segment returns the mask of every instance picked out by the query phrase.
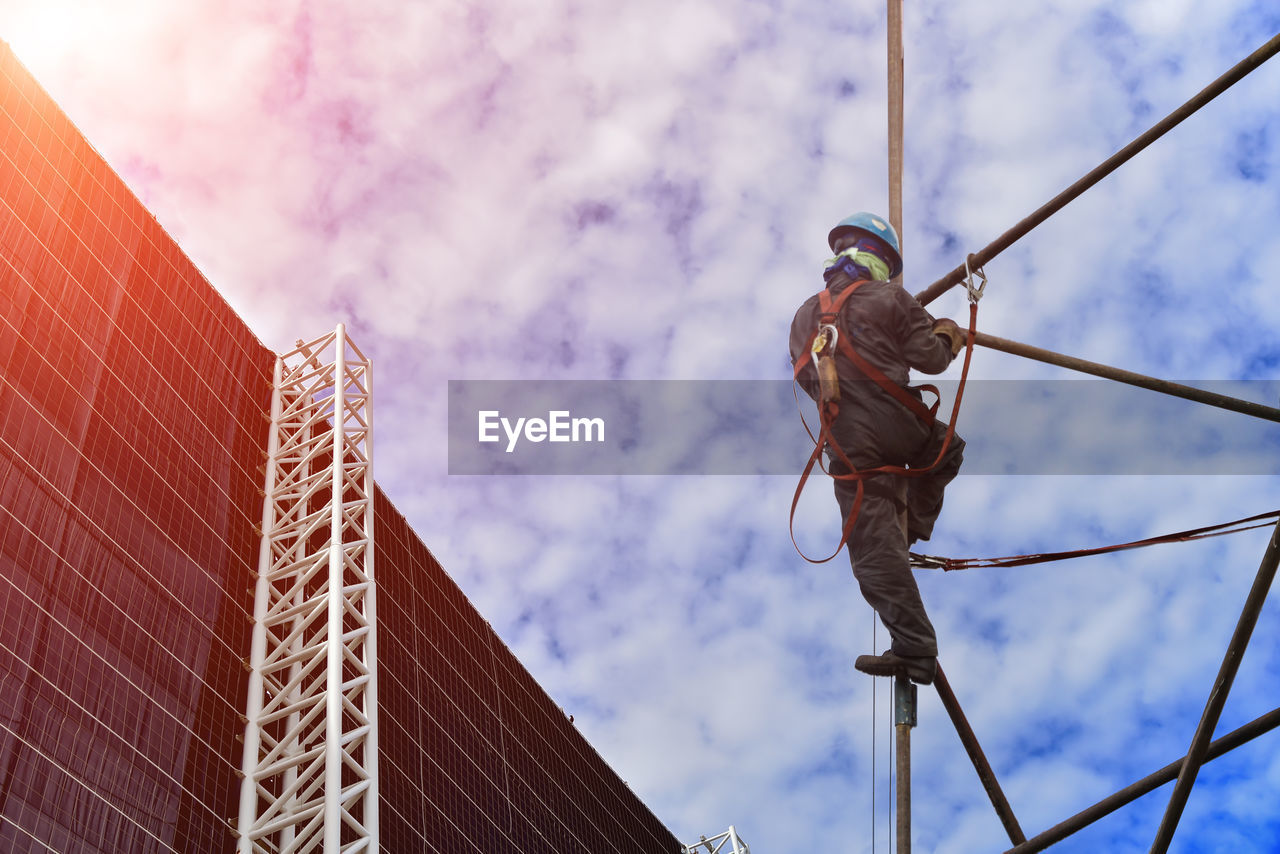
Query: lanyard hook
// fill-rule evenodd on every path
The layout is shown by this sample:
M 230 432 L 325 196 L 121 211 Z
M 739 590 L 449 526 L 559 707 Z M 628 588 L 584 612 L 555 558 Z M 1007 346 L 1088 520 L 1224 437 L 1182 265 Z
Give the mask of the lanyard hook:
M 971 253 L 966 256 L 965 262 L 966 276 L 967 274 L 966 284 L 969 300 L 972 304 L 976 305 L 982 296 L 987 283 L 987 277 L 981 266 L 975 271 L 982 283 L 975 288 L 974 277 L 975 273 L 971 268 L 971 260 L 975 256 Z
M 827 323 L 818 325 L 818 331 L 811 348 L 814 357 L 834 354 L 839 339 L 839 329 L 834 323 Z
M 840 398 L 839 379 L 835 359 L 836 347 L 840 332 L 834 323 L 820 324 L 811 347 L 812 356 L 819 382 L 819 398 L 822 404 L 837 402 Z

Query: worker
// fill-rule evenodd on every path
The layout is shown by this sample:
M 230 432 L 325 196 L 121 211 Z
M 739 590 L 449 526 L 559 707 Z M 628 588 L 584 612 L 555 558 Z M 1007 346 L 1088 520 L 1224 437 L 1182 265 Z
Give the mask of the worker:
M 834 354 L 839 391 L 838 410 L 831 427 L 832 439 L 857 471 L 889 465 L 920 469 L 938 463 L 925 474 L 914 478 L 881 472 L 863 478 L 864 498 L 848 537 L 849 558 L 862 594 L 890 632 L 891 648 L 880 655 L 859 655 L 854 666 L 871 675 L 905 675 L 915 682 L 930 685 L 937 670 L 937 639 L 909 565 L 909 544 L 929 539 L 942 506 L 945 486 L 959 473 L 965 441 L 954 434 L 940 460 L 948 426 L 933 419 L 921 401 L 921 392 L 908 386 L 909 368 L 932 374 L 943 372 L 964 346 L 966 334 L 948 318 L 935 320 L 903 287 L 890 281 L 903 270 L 899 238 L 890 223 L 865 211 L 842 220 L 829 232 L 828 243 L 835 256 L 827 261 L 824 276 L 829 298 L 838 298 L 846 288 L 856 289 L 842 303 L 834 326 L 873 370 L 868 376 L 836 348 Z M 793 365 L 805 360 L 821 319 L 820 292 L 804 302 L 795 315 L 790 332 L 790 352 Z M 854 480 L 833 480 L 842 519 L 847 523 L 855 505 L 857 484 Z M 797 373 L 798 383 L 822 407 L 820 377 L 811 358 Z M 848 467 L 828 449 L 829 471 L 834 475 L 850 473 Z M 890 393 L 889 383 L 903 389 L 915 403 L 910 407 Z

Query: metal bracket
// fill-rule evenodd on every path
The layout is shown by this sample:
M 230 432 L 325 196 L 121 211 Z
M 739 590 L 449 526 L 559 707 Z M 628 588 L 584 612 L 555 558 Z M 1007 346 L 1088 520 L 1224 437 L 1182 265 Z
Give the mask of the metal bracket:
M 917 724 L 917 686 L 909 680 L 907 676 L 900 674 L 895 676 L 894 691 L 894 700 L 895 726 L 906 725 L 914 728 Z

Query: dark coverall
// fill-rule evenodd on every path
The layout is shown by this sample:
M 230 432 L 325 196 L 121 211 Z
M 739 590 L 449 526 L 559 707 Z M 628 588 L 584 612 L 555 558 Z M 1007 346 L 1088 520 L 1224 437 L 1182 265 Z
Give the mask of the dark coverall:
M 864 480 L 864 500 L 848 541 L 850 562 L 861 591 L 889 631 L 894 653 L 909 656 L 937 656 L 936 636 L 909 566 L 908 546 L 898 522 L 897 475 L 877 475 Z M 884 281 L 864 283 L 846 302 L 838 324 L 841 336 L 850 336 L 854 349 L 893 382 L 906 388 L 910 367 L 931 374 L 942 373 L 954 358 L 949 340 L 932 333 L 934 319 L 903 287 Z M 883 465 L 926 467 L 935 461 L 942 446 L 947 425 L 939 419 L 931 427 L 859 371 L 848 359 L 837 355 L 841 400 L 832 432 L 837 443 L 855 467 L 861 471 Z M 928 540 L 943 503 L 945 486 L 958 474 L 965 442 L 954 434 L 945 456 L 927 475 L 907 478 L 907 521 L 910 540 Z M 790 353 L 793 364 L 803 355 L 818 325 L 818 295 L 812 296 L 797 311 L 790 331 Z M 835 480 L 835 494 L 846 523 L 856 495 L 856 482 Z M 811 362 L 801 373 L 799 383 L 813 399 L 820 397 L 816 372 Z M 838 272 L 828 286 L 836 295 L 852 282 L 847 275 Z M 844 473 L 846 467 L 827 452 L 832 473 Z

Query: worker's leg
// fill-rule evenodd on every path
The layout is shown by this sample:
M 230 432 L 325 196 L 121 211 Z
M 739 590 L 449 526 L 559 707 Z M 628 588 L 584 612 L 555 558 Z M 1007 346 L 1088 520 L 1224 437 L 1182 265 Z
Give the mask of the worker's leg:
M 920 477 L 908 478 L 907 513 L 908 536 L 911 542 L 929 539 L 942 508 L 945 488 L 957 475 L 963 459 L 964 440 L 954 434 L 943 457 L 929 473 Z M 936 424 L 925 452 L 912 462 L 913 466 L 925 467 L 937 459 L 945 438 L 946 425 Z
M 849 539 L 848 546 L 853 572 L 864 597 L 880 617 L 890 634 L 893 652 L 907 656 L 937 656 L 936 634 L 925 610 L 917 585 L 910 569 L 906 543 L 899 525 L 891 478 L 869 478 L 859 514 Z M 855 489 L 837 481 L 835 488 L 843 519 L 847 520 L 855 499 Z

